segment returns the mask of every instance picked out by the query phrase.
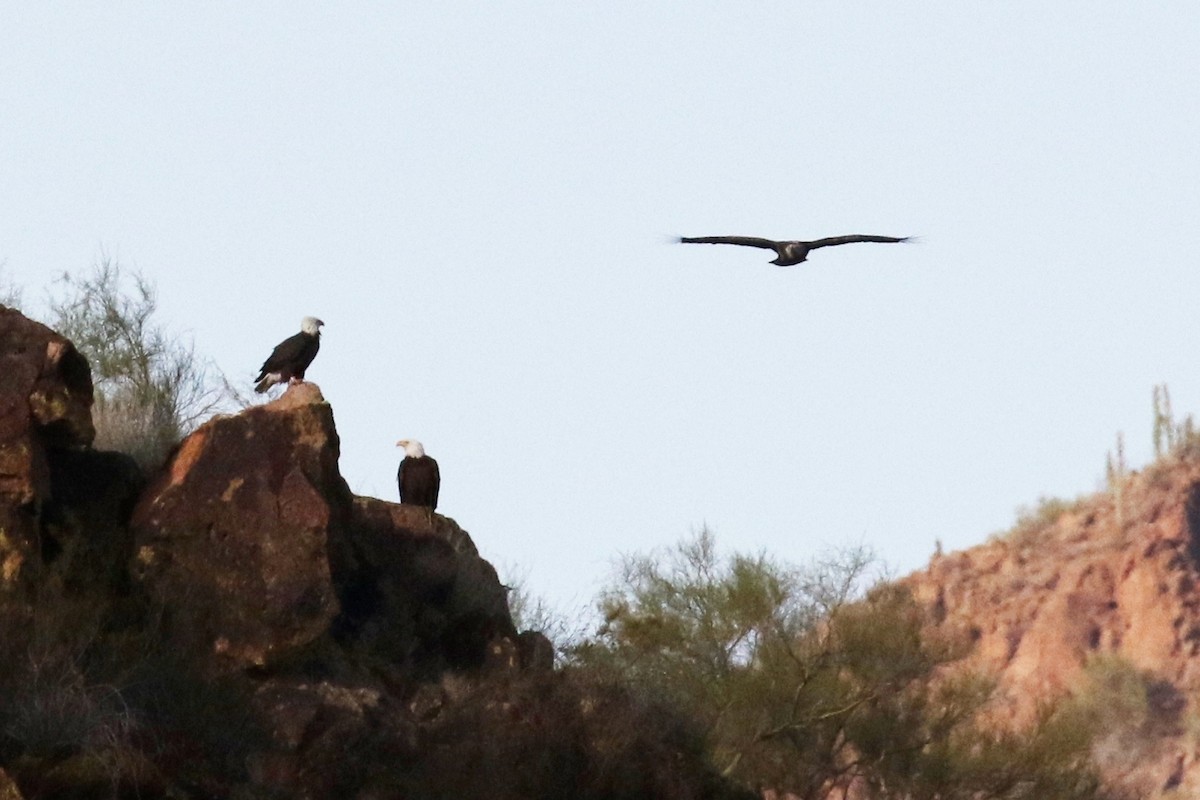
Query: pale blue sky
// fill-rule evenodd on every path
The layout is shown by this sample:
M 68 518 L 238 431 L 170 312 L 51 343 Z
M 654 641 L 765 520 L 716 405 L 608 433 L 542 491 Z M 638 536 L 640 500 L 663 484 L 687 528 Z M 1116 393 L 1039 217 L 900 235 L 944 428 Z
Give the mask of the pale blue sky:
M 443 467 L 442 509 L 470 531 L 486 558 L 526 570 L 528 587 L 562 606 L 588 601 L 619 553 L 670 544 L 707 522 L 724 545 L 802 561 L 832 545 L 868 543 L 898 572 L 923 565 L 939 537 L 948 549 L 978 544 L 1041 494 L 1073 495 L 1095 489 L 1118 430 L 1125 430 L 1132 462 L 1148 456 L 1151 386 L 1167 381 L 1179 413 L 1198 407 L 1196 232 L 1200 209 L 1200 6 L 1195 3 L 698 2 L 608 3 L 0 3 L 0 261 L 36 307 L 55 273 L 84 270 L 105 250 L 157 282 L 164 318 L 246 387 L 269 350 L 311 313 L 326 321 L 322 351 L 309 373 L 333 405 L 342 441 L 342 471 L 355 491 L 395 499 L 396 439 L 419 438 Z M 669 244 L 671 235 L 738 234 L 802 239 L 856 232 L 922 236 L 920 245 L 856 245 L 816 252 L 807 265 L 779 270 L 763 250 Z

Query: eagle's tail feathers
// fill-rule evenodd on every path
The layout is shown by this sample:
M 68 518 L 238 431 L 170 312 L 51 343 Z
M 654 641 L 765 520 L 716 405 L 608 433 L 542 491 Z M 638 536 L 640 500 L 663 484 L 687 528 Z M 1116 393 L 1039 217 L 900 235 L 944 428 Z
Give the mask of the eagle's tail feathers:
M 255 393 L 265 393 L 268 389 L 281 381 L 282 377 L 281 373 L 269 373 L 262 378 L 255 387 Z

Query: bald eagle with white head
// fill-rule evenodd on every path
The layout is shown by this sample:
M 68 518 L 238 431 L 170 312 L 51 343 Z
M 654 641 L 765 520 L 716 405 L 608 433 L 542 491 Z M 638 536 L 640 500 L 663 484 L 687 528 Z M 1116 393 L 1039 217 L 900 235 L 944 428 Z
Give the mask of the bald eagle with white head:
M 271 387 L 285 381 L 289 384 L 303 382 L 306 370 L 318 353 L 320 344 L 320 329 L 325 323 L 314 317 L 303 317 L 300 333 L 293 335 L 277 345 L 262 366 L 256 381 L 255 392 L 264 393 Z
M 440 486 L 440 472 L 436 460 L 426 454 L 423 446 L 419 441 L 406 439 L 398 441 L 396 446 L 404 448 L 405 455 L 400 464 L 397 477 L 401 503 L 427 507 L 430 513 L 436 510 Z

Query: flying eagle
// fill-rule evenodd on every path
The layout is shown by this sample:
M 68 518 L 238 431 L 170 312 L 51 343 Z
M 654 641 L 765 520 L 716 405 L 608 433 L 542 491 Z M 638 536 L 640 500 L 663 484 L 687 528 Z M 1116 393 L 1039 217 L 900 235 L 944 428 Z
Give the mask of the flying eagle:
M 436 510 L 440 486 L 440 474 L 437 462 L 431 457 L 426 455 L 422 444 L 415 440 L 400 440 L 396 445 L 405 449 L 405 455 L 400 464 L 397 475 L 401 503 L 428 507 L 430 513 Z
M 769 263 L 783 267 L 795 265 L 805 261 L 810 251 L 823 247 L 861 242 L 895 243 L 908 241 L 913 237 L 891 237 L 875 235 L 853 234 L 826 238 L 812 241 L 777 241 L 763 238 L 738 236 L 682 237 L 678 240 L 683 243 L 728 244 L 774 250 L 778 257 Z
M 272 386 L 286 381 L 290 384 L 303 381 L 306 370 L 317 354 L 320 346 L 320 328 L 324 323 L 315 317 L 304 317 L 302 321 L 301 332 L 286 339 L 275 347 L 271 355 L 262 365 L 255 389 L 256 393 L 263 393 Z

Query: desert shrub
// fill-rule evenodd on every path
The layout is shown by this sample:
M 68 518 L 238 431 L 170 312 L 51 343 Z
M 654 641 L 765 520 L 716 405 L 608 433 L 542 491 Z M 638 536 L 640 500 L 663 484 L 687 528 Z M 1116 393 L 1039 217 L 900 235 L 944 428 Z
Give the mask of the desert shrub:
M 532 592 L 528 586 L 526 572 L 510 566 L 504 569 L 504 582 L 508 589 L 508 607 L 516 631 L 531 631 L 542 634 L 552 642 L 560 661 L 565 653 L 585 638 L 594 616 L 589 609 L 580 609 L 573 613 L 568 613 L 550 603 L 543 597 Z
M 141 597 L 71 591 L 52 576 L 41 583 L 31 603 L 16 602 L 11 596 L 0 603 L 0 757 L 0 764 L 31 796 L 151 796 L 167 775 L 171 783 L 205 796 L 246 777 L 245 754 L 265 741 L 266 735 L 255 718 L 249 701 L 253 687 L 245 678 L 215 678 L 199 674 L 187 655 L 162 637 L 161 610 Z
M 486 681 L 461 694 L 424 727 L 420 749 L 405 780 L 411 782 L 405 795 L 432 798 L 486 797 L 501 800 L 532 798 L 571 798 L 575 800 L 752 800 L 756 796 L 721 779 L 707 762 L 702 736 L 693 722 L 669 704 L 586 669 L 570 668 L 561 671 L 527 674 L 508 681 Z
M 1186 732 L 1191 720 L 1185 717 L 1187 701 L 1183 693 L 1170 682 L 1138 668 L 1121 656 L 1109 652 L 1091 655 L 1085 665 L 1084 678 L 1071 703 L 1070 710 L 1090 727 L 1102 731 L 1092 744 L 1095 760 L 1113 779 L 1109 782 L 1136 797 L 1154 797 L 1161 781 L 1138 771 L 1137 767 L 1155 760 L 1164 753 L 1164 748 L 1174 746 L 1176 737 Z
M 206 796 L 247 779 L 246 755 L 267 747 L 270 735 L 263 727 L 252 702 L 255 683 L 241 675 L 213 676 L 202 673 L 189 653 L 157 643 L 155 648 L 138 664 L 122 694 L 136 710 L 146 733 L 141 739 L 157 767 L 173 784 Z
M 1027 797 L 1090 798 L 1099 796 L 1098 782 L 1088 760 L 1092 730 L 1087 719 L 1049 710 L 1033 729 L 1009 734 L 979 727 L 975 720 L 993 694 L 993 683 L 980 675 L 944 669 L 970 648 L 967 640 L 931 634 L 922 610 L 903 586 L 883 583 L 867 588 L 872 559 L 863 550 L 851 550 L 801 570 L 759 555 L 720 557 L 707 531 L 665 553 L 625 558 L 617 582 L 602 596 L 603 627 L 570 653 L 573 664 L 621 679 L 646 696 L 664 699 L 695 721 L 719 770 L 750 788 L 770 789 L 804 798 L 842 797 L 847 791 L 868 798 L 1022 798 Z
M 72 596 L 53 580 L 41 585 L 33 604 L 18 603 L 9 598 L 0 607 L 0 639 L 5 643 L 0 662 L 0 762 L 21 781 L 31 774 L 44 775 L 68 763 L 111 785 L 139 780 L 145 764 L 136 742 L 143 730 L 139 713 L 128 704 L 123 692 L 130 675 L 113 657 L 108 629 L 110 605 L 99 598 Z
M 8 279 L 4 277 L 0 271 L 0 304 L 12 308 L 20 308 L 22 301 L 22 293 L 19 288 Z M 0 269 L 4 264 L 0 261 Z
M 1070 500 L 1056 497 L 1041 497 L 1033 507 L 1023 506 L 1018 508 L 1016 523 L 1007 531 L 993 535 L 992 540 L 1002 540 L 1007 541 L 1018 547 L 1035 544 L 1039 538 L 1065 514 L 1077 511 L 1089 498 L 1085 496 Z
M 95 390 L 94 418 L 97 448 L 120 451 L 133 456 L 144 469 L 155 469 L 177 441 L 215 411 L 225 399 L 224 383 L 215 367 L 196 353 L 192 344 L 156 322 L 157 301 L 154 288 L 141 274 L 133 273 L 132 288 L 127 287 L 119 264 L 104 257 L 86 277 L 63 275 L 61 294 L 51 302 L 53 328 L 72 341 L 90 362 Z

